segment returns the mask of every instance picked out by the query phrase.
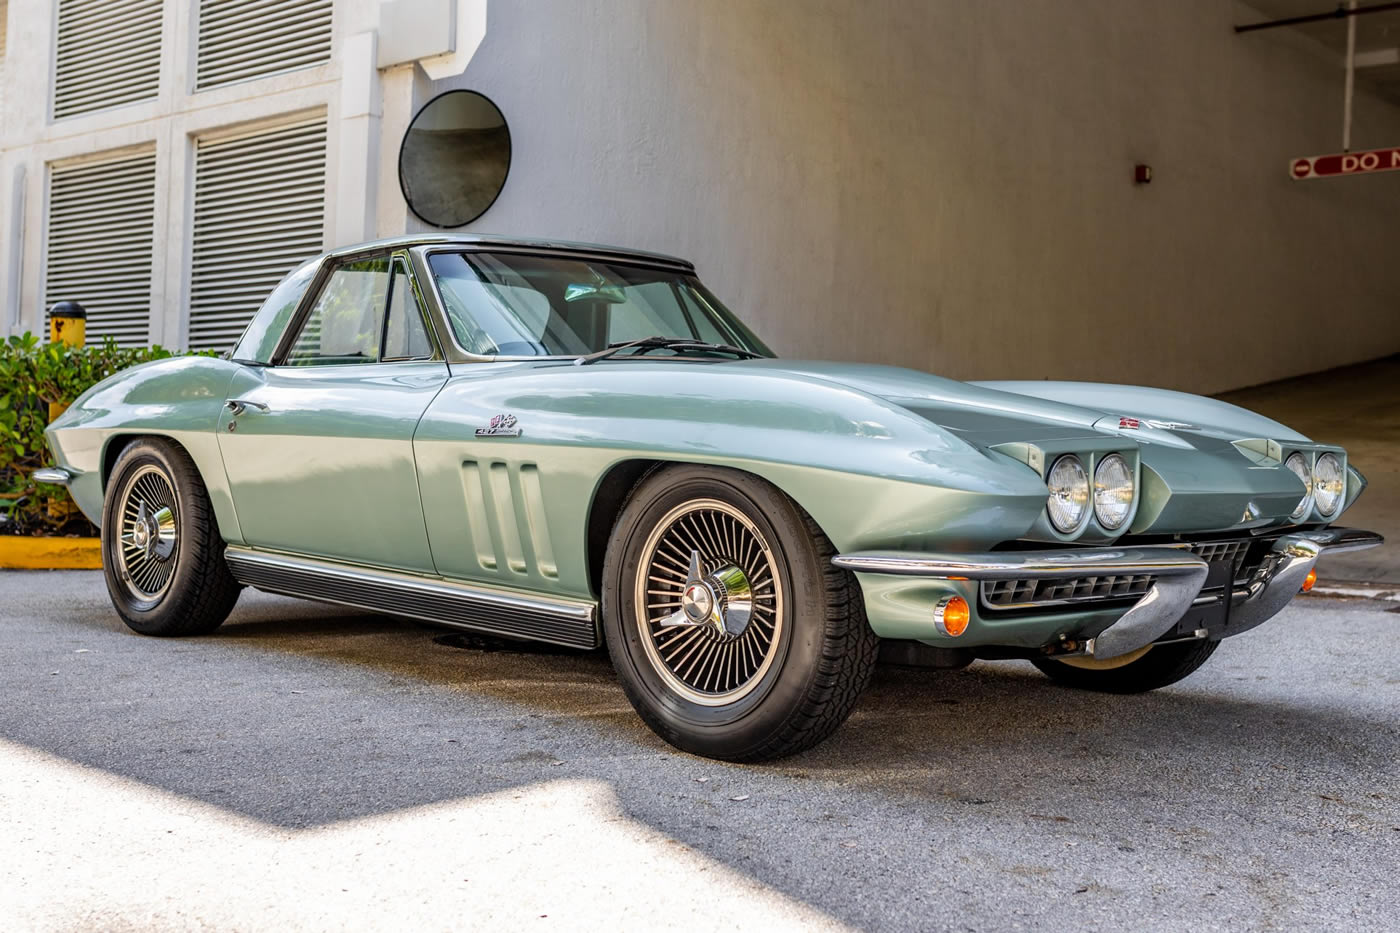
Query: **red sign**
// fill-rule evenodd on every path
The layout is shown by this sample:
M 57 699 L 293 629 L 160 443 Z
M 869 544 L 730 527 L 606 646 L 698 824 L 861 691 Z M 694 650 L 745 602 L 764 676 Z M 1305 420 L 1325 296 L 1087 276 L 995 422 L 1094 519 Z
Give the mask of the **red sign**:
M 1362 174 L 1377 172 L 1400 170 L 1400 147 L 1361 152 L 1334 154 L 1295 159 L 1290 166 L 1291 175 L 1295 180 Z

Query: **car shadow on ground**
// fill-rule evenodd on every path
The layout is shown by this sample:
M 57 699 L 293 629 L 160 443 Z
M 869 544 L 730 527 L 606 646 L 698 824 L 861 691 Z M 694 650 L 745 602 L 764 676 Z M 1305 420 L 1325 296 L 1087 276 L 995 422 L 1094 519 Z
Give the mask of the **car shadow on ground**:
M 283 828 L 313 827 L 565 778 L 606 782 L 628 816 L 838 917 L 858 920 L 857 906 L 879 896 L 908 897 L 908 879 L 843 881 L 827 871 L 809 880 L 795 879 L 785 851 L 830 851 L 837 862 L 871 856 L 832 846 L 868 847 L 861 826 L 878 821 L 884 845 L 955 847 L 965 860 L 995 828 L 1026 839 L 1029 854 L 981 854 L 1007 871 L 1045 871 L 1051 849 L 1084 843 L 1115 852 L 1209 840 L 1240 819 L 1292 833 L 1331 833 L 1340 819 L 1352 832 L 1393 834 L 1395 726 L 1381 714 L 1336 703 L 1298 704 L 1260 687 L 1257 667 L 1227 642 L 1205 670 L 1184 685 L 1140 696 L 1108 696 L 1064 690 L 1021 663 L 981 664 L 957 673 L 881 669 L 849 722 L 827 742 L 799 756 L 762 766 L 738 766 L 692 758 L 666 746 L 640 723 L 617 685 L 606 654 L 512 644 L 340 609 L 258 596 L 246 598 L 226 627 L 206 638 L 168 641 L 129 635 L 95 593 L 41 610 L 32 625 L 64 625 L 72 643 L 93 646 L 72 664 L 101 665 L 76 678 L 36 657 L 33 682 L 3 685 L 3 737 Z M 781 847 L 766 841 L 781 826 Z
M 1203 672 L 1179 687 L 1136 696 L 1101 695 L 1056 686 L 1025 663 L 999 661 L 960 671 L 919 671 L 882 666 L 849 722 L 826 743 L 793 758 L 756 767 L 703 762 L 704 767 L 822 779 L 873 789 L 966 802 L 1013 797 L 1041 778 L 1058 787 L 1099 786 L 1111 789 L 1115 772 L 1127 764 L 1136 794 L 1168 794 L 1196 775 L 1278 773 L 1284 760 L 1321 758 L 1346 771 L 1365 771 L 1391 764 L 1374 742 L 1377 721 L 1345 709 L 1243 699 L 1212 689 Z M 490 719 L 576 720 L 581 728 L 598 731 L 608 754 L 675 754 L 639 722 L 616 682 L 607 655 L 492 638 L 337 608 L 262 598 L 239 609 L 229 624 L 207 639 L 135 642 L 156 652 L 167 647 L 185 659 L 217 644 L 290 659 L 312 659 L 378 675 L 377 690 L 407 688 L 408 697 L 492 702 Z M 300 751 L 313 759 L 330 740 L 375 741 L 330 708 L 315 713 L 324 741 Z M 320 819 L 365 815 L 353 794 Z M 286 818 L 251 800 L 244 812 L 275 823 Z M 1217 673 L 1217 680 L 1254 681 L 1257 675 Z M 409 792 L 397 807 L 428 802 Z M 103 612 L 99 625 L 127 634 Z M 236 691 L 225 696 L 231 708 L 240 708 Z M 261 725 L 275 731 L 277 716 Z M 244 716 L 260 712 L 243 703 Z

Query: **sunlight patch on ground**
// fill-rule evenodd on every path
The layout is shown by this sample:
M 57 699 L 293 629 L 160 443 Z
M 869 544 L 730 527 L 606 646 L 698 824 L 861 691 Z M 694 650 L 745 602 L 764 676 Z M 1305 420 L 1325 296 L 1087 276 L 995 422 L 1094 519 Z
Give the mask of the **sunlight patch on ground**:
M 598 781 L 555 781 L 305 830 L 286 830 L 0 740 L 0 913 L 9 929 L 42 930 L 101 929 L 412 929 L 515 928 L 528 925 L 581 929 L 678 925 L 691 929 L 835 929 L 835 920 L 622 815 L 610 786 Z

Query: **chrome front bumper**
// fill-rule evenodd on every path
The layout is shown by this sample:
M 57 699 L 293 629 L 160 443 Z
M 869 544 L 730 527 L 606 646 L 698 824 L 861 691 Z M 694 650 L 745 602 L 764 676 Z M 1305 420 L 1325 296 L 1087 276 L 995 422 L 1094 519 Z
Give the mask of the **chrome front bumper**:
M 31 479 L 37 482 L 66 486 L 73 478 L 73 474 L 68 470 L 61 468 L 41 468 L 31 472 Z
M 1086 643 L 1086 654 L 1101 658 L 1117 657 L 1150 644 L 1171 630 L 1193 606 L 1209 573 L 1209 565 L 1201 558 L 1176 546 L 1143 546 L 968 554 L 937 554 L 894 552 L 860 552 L 833 557 L 834 565 L 853 572 L 976 581 L 1079 578 L 1091 575 L 1151 575 L 1155 581 L 1145 594 L 1117 620 Z M 1279 612 L 1299 591 L 1322 553 L 1363 549 L 1383 544 L 1381 535 L 1352 529 L 1335 528 L 1287 535 L 1279 538 L 1231 606 L 1227 634 L 1232 635 L 1255 627 Z

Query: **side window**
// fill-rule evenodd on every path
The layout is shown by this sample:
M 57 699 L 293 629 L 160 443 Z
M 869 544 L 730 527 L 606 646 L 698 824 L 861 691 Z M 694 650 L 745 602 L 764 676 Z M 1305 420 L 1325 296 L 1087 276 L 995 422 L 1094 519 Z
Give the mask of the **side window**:
M 267 299 L 252 320 L 231 355 L 235 359 L 266 363 L 272 360 L 282 336 L 312 281 L 319 266 L 319 260 L 311 260 L 288 274 Z
M 411 277 L 403 260 L 395 259 L 389 290 L 389 302 L 381 360 L 411 360 L 426 359 L 432 357 L 432 348 L 424 321 L 422 308 L 414 291 Z
M 327 280 L 284 362 L 296 366 L 349 364 L 378 361 L 381 329 L 388 295 L 390 276 L 390 260 L 387 256 L 345 263 L 337 268 Z

